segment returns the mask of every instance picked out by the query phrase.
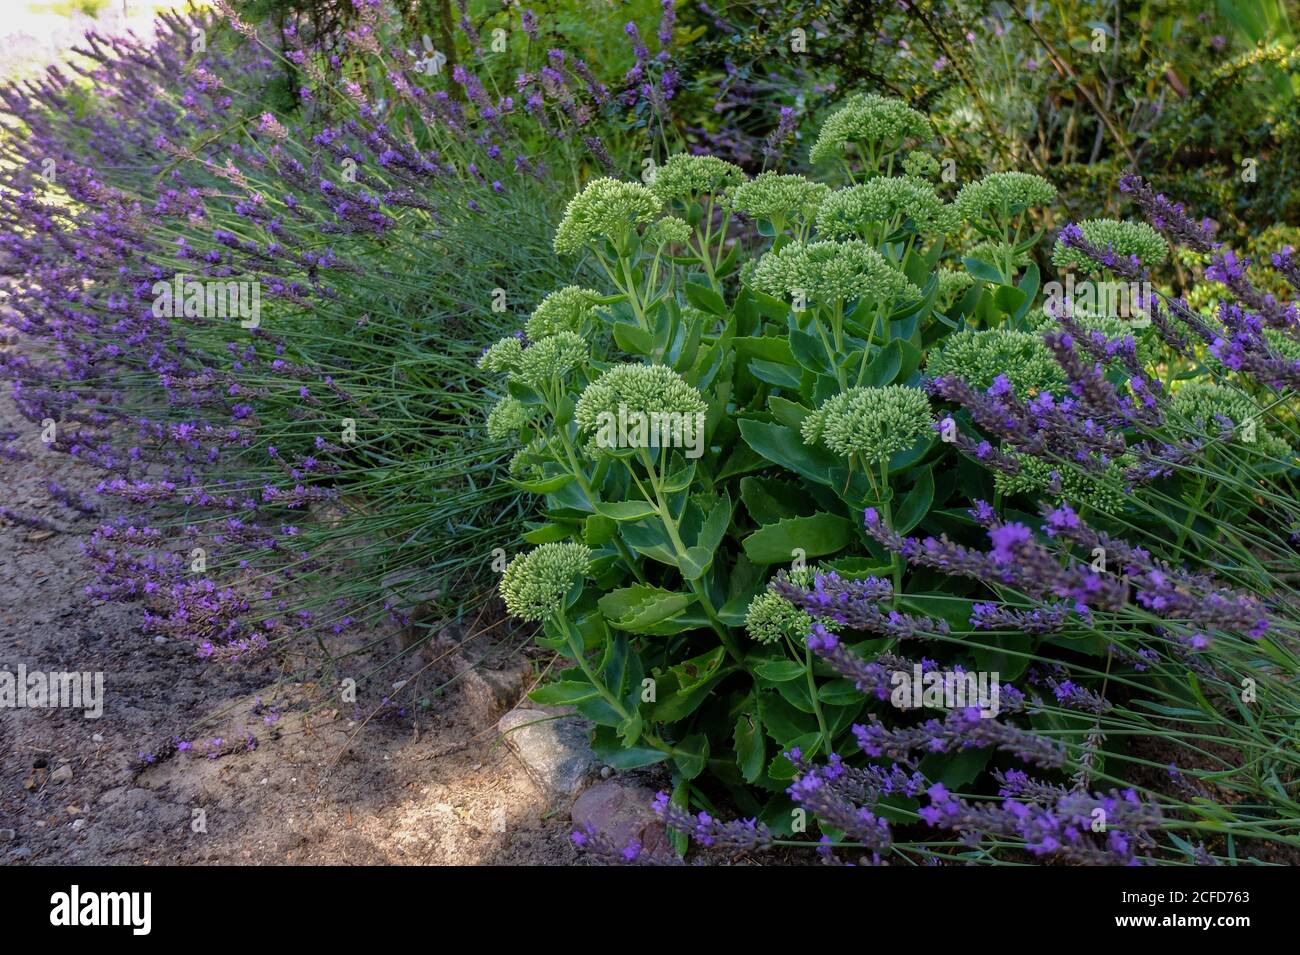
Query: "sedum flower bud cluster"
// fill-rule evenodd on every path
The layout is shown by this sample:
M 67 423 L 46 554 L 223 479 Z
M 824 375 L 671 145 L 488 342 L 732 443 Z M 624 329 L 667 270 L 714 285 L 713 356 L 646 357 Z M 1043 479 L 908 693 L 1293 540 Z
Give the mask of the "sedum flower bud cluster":
M 486 430 L 490 439 L 499 441 L 512 437 L 529 424 L 532 419 L 532 410 L 514 397 L 508 396 L 498 401 L 489 412 L 486 421 Z
M 919 437 L 932 432 L 933 427 L 929 399 L 921 389 L 900 385 L 891 385 L 881 388 L 852 388 L 833 397 L 805 418 L 801 427 L 805 443 L 811 445 L 819 442 L 835 453 L 845 457 L 856 457 L 872 462 L 884 460 L 912 446 Z
M 1085 239 L 1092 245 L 1125 258 L 1136 256 L 1146 268 L 1160 266 L 1168 257 L 1168 243 L 1156 230 L 1146 223 L 1103 219 L 1083 220 L 1078 225 Z M 1080 250 L 1069 246 L 1058 239 L 1053 251 L 1052 262 L 1059 268 L 1070 268 L 1082 271 L 1093 271 L 1101 267 L 1101 263 L 1094 262 Z
M 595 317 L 594 303 L 601 298 L 600 292 L 576 286 L 567 286 L 545 296 L 528 319 L 526 330 L 528 338 L 535 341 L 560 332 L 571 332 L 582 335 L 587 333 Z
M 708 405 L 701 393 L 673 370 L 665 366 L 628 363 L 614 366 L 605 371 L 585 388 L 577 402 L 574 415 L 580 430 L 587 433 L 595 433 L 601 426 L 606 415 L 617 419 L 632 415 L 664 415 L 668 428 L 680 427 L 684 418 L 706 413 Z M 673 438 L 681 438 L 681 434 L 673 433 Z
M 573 254 L 602 238 L 610 240 L 616 247 L 622 247 L 631 231 L 654 220 L 662 210 L 662 200 L 643 185 L 607 178 L 595 179 L 570 200 L 556 233 L 553 246 L 558 254 Z
M 573 542 L 554 542 L 544 544 L 513 559 L 505 570 L 500 585 L 500 592 L 510 614 L 527 621 L 539 621 L 557 614 L 564 609 L 566 598 L 570 590 L 586 573 L 591 560 L 591 550 L 584 545 Z
M 962 187 L 957 196 L 956 203 L 963 220 L 977 223 L 998 216 L 1003 222 L 1030 207 L 1048 204 L 1056 197 L 1056 189 L 1048 181 L 1034 174 L 1018 172 L 1001 172 L 992 174 Z
M 906 139 L 923 139 L 931 136 L 931 126 L 925 115 L 909 107 L 904 101 L 874 94 L 855 94 L 824 123 L 810 152 L 810 159 L 814 164 L 841 154 L 847 145 L 856 144 L 867 152 L 879 156 L 897 150 Z
M 1195 379 L 1181 384 L 1170 400 L 1169 417 L 1175 425 L 1206 439 L 1216 439 L 1223 431 L 1230 431 L 1243 448 L 1273 457 L 1289 459 L 1295 454 L 1286 442 L 1264 426 L 1267 418 L 1248 394 L 1237 388 L 1204 379 Z
M 731 208 L 752 218 L 787 222 L 811 220 L 830 191 L 828 185 L 811 181 L 800 175 L 785 175 L 767 171 L 735 188 L 731 194 Z
M 705 194 L 716 195 L 745 182 L 746 176 L 738 166 L 713 156 L 679 153 L 669 158 L 664 165 L 657 167 L 649 183 L 649 190 L 665 203 L 676 200 L 689 201 Z
M 751 284 L 759 290 L 780 298 L 807 298 L 822 305 L 864 297 L 890 303 L 906 298 L 919 298 L 919 291 L 908 279 L 873 248 L 862 241 L 837 242 L 818 241 L 810 243 L 791 243 L 762 257 L 750 275 Z
M 787 638 L 800 644 L 811 631 L 814 621 L 812 616 L 772 590 L 765 590 L 753 598 L 746 612 L 745 627 L 751 638 L 760 643 L 773 644 Z M 795 585 L 805 588 L 810 587 L 817 573 L 821 572 L 821 568 L 804 567 L 789 572 L 789 578 Z M 831 618 L 821 618 L 819 621 L 827 631 L 836 632 L 840 631 L 840 624 Z
M 1058 392 L 1064 386 L 1065 376 L 1052 354 L 1038 334 L 1001 328 L 986 330 L 962 330 L 947 337 L 939 347 L 931 351 L 926 364 L 926 373 L 934 378 L 951 376 L 959 378 L 981 390 L 987 390 L 999 375 L 1005 376 L 1017 397 L 1025 400 L 1041 391 Z

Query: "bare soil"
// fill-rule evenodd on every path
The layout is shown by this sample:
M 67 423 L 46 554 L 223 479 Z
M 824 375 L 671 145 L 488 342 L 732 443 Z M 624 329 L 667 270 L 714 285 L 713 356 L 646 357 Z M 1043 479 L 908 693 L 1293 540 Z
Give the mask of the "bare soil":
M 95 603 L 83 593 L 90 574 L 77 543 L 97 522 L 51 501 L 43 487 L 48 479 L 88 495 L 99 477 L 92 469 L 41 444 L 38 428 L 20 417 L 6 398 L 0 400 L 0 430 L 22 433 L 15 445 L 35 456 L 29 463 L 0 462 L 0 503 L 21 515 L 43 517 L 61 530 L 35 530 L 0 518 L 0 669 L 103 672 L 105 707 L 98 720 L 67 709 L 0 709 L 0 860 L 12 864 L 567 864 L 576 860 L 566 812 L 551 815 L 541 793 L 497 738 L 494 726 L 501 699 L 484 699 L 484 682 L 458 679 L 439 659 L 464 660 L 460 654 L 438 650 L 407 655 L 381 677 L 389 684 L 358 687 L 357 704 L 343 703 L 335 683 L 295 682 L 281 671 L 284 660 L 226 666 L 200 660 L 189 643 L 158 640 L 142 630 L 139 607 Z M 349 658 L 359 677 L 398 650 L 397 635 L 369 634 L 364 639 L 389 636 L 371 655 Z M 374 703 L 387 689 L 397 703 L 376 713 Z M 395 692 L 389 683 L 411 680 Z M 193 744 L 177 751 L 176 740 Z

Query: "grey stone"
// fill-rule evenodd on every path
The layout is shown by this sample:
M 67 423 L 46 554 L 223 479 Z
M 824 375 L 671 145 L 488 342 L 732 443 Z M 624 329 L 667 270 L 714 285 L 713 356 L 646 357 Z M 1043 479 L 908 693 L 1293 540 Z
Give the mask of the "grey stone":
M 0 841 L 13 841 L 16 837 L 17 834 L 15 829 L 11 828 L 4 829 L 0 829 Z
M 606 779 L 595 783 L 581 793 L 573 804 L 571 818 L 576 828 L 590 830 L 608 837 L 617 845 L 624 846 L 635 840 L 641 844 L 644 850 L 657 855 L 668 855 L 671 851 L 665 828 L 651 808 L 655 793 L 647 787 L 615 779 Z
M 63 764 L 51 773 L 50 778 L 52 782 L 65 783 L 70 783 L 73 779 L 73 770 L 69 764 Z
M 444 676 L 457 679 L 461 687 L 462 698 L 470 708 L 476 720 L 487 723 L 495 720 L 519 700 L 532 674 L 531 668 L 527 661 L 502 656 L 484 641 L 464 640 L 464 633 L 456 626 L 447 626 L 425 645 L 425 654 Z
M 522 663 L 517 667 L 506 669 L 468 668 L 463 671 L 464 698 L 484 722 L 489 722 L 517 701 L 522 693 L 531 670 L 527 663 Z
M 542 708 L 518 707 L 503 715 L 497 725 L 508 746 L 533 780 L 553 803 L 576 796 L 591 775 L 597 770 L 599 763 L 588 743 L 590 723 L 566 709 L 550 707 Z

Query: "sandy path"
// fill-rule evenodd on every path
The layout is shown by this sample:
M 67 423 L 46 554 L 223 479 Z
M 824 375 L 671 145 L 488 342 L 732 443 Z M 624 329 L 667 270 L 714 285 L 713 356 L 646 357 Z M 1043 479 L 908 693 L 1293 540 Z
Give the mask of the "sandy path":
M 0 518 L 0 670 L 103 672 L 105 684 L 104 713 L 98 720 L 67 709 L 0 709 L 0 860 L 12 863 L 188 863 L 453 864 L 569 862 L 575 858 L 565 814 L 549 819 L 541 794 L 495 736 L 492 713 L 458 681 L 442 694 L 429 692 L 453 674 L 428 667 L 412 697 L 434 696 L 430 706 L 368 724 L 348 742 L 384 687 L 360 688 L 357 707 L 343 705 L 315 684 L 283 684 L 276 664 L 225 668 L 197 659 L 189 644 L 157 641 L 141 629 L 138 606 L 97 605 L 82 593 L 90 574 L 77 543 L 96 523 L 50 500 L 43 486 L 49 479 L 87 495 L 99 478 L 91 468 L 42 446 L 37 427 L 19 417 L 7 397 L 0 399 L 0 431 L 20 432 L 16 446 L 35 455 L 29 463 L 0 462 L 0 505 L 57 523 L 61 532 L 34 531 Z M 192 750 L 145 763 L 139 754 L 164 753 L 173 737 L 195 742 Z M 388 677 L 395 681 L 422 669 L 428 654 Z

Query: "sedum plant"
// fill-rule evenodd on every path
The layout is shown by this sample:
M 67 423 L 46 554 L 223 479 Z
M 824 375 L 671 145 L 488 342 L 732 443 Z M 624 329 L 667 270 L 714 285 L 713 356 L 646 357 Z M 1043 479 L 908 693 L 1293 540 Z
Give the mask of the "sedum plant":
M 501 589 L 511 612 L 539 623 L 538 640 L 567 661 L 534 699 L 573 706 L 590 720 L 597 754 L 616 768 L 664 765 L 673 782 L 654 807 L 681 838 L 756 850 L 812 842 L 794 822 L 808 812 L 827 854 L 856 852 L 863 861 L 998 863 L 1030 857 L 1079 865 L 1232 862 L 1265 842 L 1300 843 L 1290 791 L 1300 777 L 1291 735 L 1300 707 L 1291 679 L 1300 653 L 1300 622 L 1291 601 L 1274 598 L 1296 569 L 1295 421 L 1284 395 L 1300 381 L 1300 366 L 1278 342 L 1299 336 L 1293 312 L 1255 286 L 1243 260 L 1221 251 L 1207 272 L 1235 295 L 1211 323 L 1179 300 L 1144 294 L 1145 329 L 1112 315 L 1034 306 L 1039 293 L 1037 207 L 1054 199 L 1053 186 L 1033 174 L 997 173 L 963 187 L 951 204 L 910 178 L 920 159 L 893 180 L 894 157 L 924 132 L 905 105 L 858 97 L 826 123 L 813 158 L 837 154 L 847 186 L 823 191 L 776 173 L 748 181 L 702 157 L 668 162 L 658 188 L 601 186 L 639 199 L 593 232 L 587 204 L 573 203 L 557 234 L 590 238 L 556 247 L 589 255 L 611 286 L 579 307 L 591 334 L 543 326 L 491 346 L 482 367 L 502 396 L 491 427 L 519 424 L 521 446 L 510 480 L 542 501 Z M 1055 257 L 1066 268 L 1148 284 L 1164 247 L 1143 229 L 1126 224 L 1063 228 Z M 987 682 L 980 706 L 896 688 L 929 674 Z M 1131 183 L 1167 226 L 1208 247 L 1202 230 Z M 603 858 L 634 860 L 641 850 L 579 832 L 578 843 Z M 1247 676 L 1268 696 L 1261 710 L 1240 695 Z M 746 818 L 724 824 L 712 812 L 723 798 Z M 1300 270 L 1284 250 L 1274 266 L 1297 284 Z M 1205 796 L 1212 785 L 1240 797 L 1228 807 Z M 1166 782 L 1146 770 L 1172 761 Z
M 489 346 L 479 366 L 500 397 L 486 424 L 495 436 L 511 430 L 520 444 L 508 480 L 542 504 L 524 542 L 537 548 L 515 558 L 501 584 L 509 611 L 540 624 L 538 640 L 570 661 L 534 698 L 574 706 L 591 720 L 597 753 L 616 768 L 666 763 L 676 779 L 675 805 L 688 806 L 719 785 L 742 807 L 789 831 L 794 748 L 809 758 L 824 758 L 848 745 L 868 698 L 817 655 L 810 612 L 769 586 L 858 588 L 888 600 L 889 613 L 845 627 L 833 619 L 818 624 L 828 633 L 856 633 L 855 640 L 890 642 L 892 631 L 946 627 L 923 596 L 913 599 L 906 564 L 865 533 L 863 515 L 878 509 L 899 527 L 917 527 L 959 490 L 937 465 L 952 453 L 940 439 L 921 371 L 925 347 L 968 323 L 1005 322 L 1028 310 L 1025 293 L 972 273 L 946 242 L 965 231 L 959 208 L 916 174 L 934 172 L 923 154 L 902 151 L 929 135 L 924 117 L 898 101 L 858 97 L 828 122 L 814 153 L 837 153 L 847 186 L 770 170 L 750 180 L 736 167 L 708 156 L 673 156 L 645 184 L 596 179 L 574 196 L 556 230 L 556 254 L 582 259 L 605 277 L 605 288 L 562 288 L 541 299 L 523 331 Z M 588 557 L 580 575 L 548 571 L 579 549 Z

